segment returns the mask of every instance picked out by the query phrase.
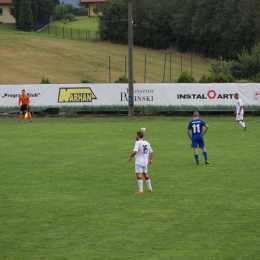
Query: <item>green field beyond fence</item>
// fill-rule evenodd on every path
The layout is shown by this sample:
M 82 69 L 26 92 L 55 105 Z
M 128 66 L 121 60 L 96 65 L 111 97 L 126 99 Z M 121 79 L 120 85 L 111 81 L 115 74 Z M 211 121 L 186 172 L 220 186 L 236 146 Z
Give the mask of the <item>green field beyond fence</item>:
M 99 36 L 98 31 L 93 31 L 89 30 L 79 29 L 64 27 L 66 26 L 61 27 L 51 24 L 41 30 L 42 33 L 47 34 L 56 35 L 54 36 L 68 38 L 72 39 L 89 40 L 98 40 L 99 38 Z
M 91 40 L 97 40 L 99 39 L 98 28 L 98 18 L 91 18 L 84 16 L 82 17 L 76 17 L 76 21 L 72 22 L 66 22 L 63 20 L 54 21 L 43 29 L 42 30 L 41 32 L 46 34 L 53 35 L 60 37 L 72 39 Z

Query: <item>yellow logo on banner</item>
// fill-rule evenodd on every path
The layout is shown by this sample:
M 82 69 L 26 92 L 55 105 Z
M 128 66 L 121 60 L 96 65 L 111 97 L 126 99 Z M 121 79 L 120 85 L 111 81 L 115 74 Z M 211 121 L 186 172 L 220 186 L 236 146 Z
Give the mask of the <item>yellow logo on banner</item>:
M 60 103 L 79 102 L 92 102 L 93 99 L 97 99 L 93 91 L 88 87 L 84 88 L 61 88 L 59 89 L 59 93 L 58 102 Z

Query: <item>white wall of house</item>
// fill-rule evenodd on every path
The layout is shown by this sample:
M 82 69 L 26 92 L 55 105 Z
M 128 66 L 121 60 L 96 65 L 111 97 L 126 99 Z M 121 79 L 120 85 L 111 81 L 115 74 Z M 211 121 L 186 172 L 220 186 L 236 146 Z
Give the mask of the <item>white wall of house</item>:
M 10 5 L 1 5 L 0 3 L 0 23 L 7 23 L 11 24 L 15 23 L 15 21 L 14 17 L 10 14 L 9 9 L 10 9 Z

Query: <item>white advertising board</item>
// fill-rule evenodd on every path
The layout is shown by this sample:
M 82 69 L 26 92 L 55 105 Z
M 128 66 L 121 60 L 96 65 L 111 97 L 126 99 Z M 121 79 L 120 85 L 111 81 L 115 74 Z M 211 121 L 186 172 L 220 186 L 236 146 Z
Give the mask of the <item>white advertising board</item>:
M 260 105 L 260 83 L 236 84 L 237 83 L 192 84 L 134 84 L 134 105 L 141 105 L 166 106 L 178 106 L 182 105 L 191 106 L 195 106 L 234 105 L 235 101 L 233 95 L 237 91 L 242 99 L 245 105 Z M 45 84 L 36 84 L 32 85 L 0 85 L 0 107 L 9 107 L 18 106 L 18 96 L 24 88 L 31 99 L 31 106 L 82 106 L 123 105 L 128 105 L 128 84 Z

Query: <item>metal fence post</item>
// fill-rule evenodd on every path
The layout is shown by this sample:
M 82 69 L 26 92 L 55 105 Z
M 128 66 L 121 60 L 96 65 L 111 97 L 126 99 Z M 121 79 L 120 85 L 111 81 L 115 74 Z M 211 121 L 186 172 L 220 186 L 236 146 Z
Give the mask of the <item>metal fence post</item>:
M 181 53 L 181 75 L 182 73 L 182 51 Z
M 111 73 L 110 60 L 110 55 L 109 57 L 109 83 L 111 83 Z
M 172 76 L 172 54 L 170 51 L 170 82 L 171 84 Z
M 125 78 L 126 78 L 127 64 L 126 58 L 127 60 L 126 54 L 125 56 Z
M 190 53 L 191 57 L 191 77 L 192 75 L 192 64 L 193 66 L 192 61 L 193 63 L 192 56 L 192 48 L 191 50 L 191 55 Z
M 145 54 L 145 62 L 144 66 L 145 64 L 144 71 L 144 83 L 146 83 L 146 52 Z
M 164 82 L 165 76 L 166 62 L 166 58 L 167 54 L 165 53 L 164 67 L 163 80 L 163 84 Z

